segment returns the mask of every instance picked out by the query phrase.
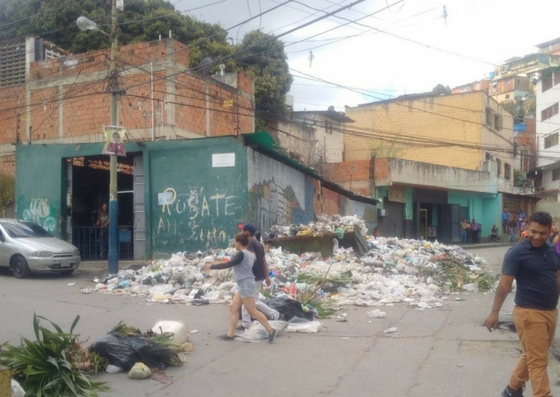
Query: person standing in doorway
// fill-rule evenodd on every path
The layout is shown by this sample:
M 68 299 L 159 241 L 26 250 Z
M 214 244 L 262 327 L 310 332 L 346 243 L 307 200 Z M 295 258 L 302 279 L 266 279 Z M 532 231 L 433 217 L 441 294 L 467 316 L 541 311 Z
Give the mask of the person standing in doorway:
M 507 209 L 503 209 L 502 215 L 501 220 L 502 218 L 502 234 L 508 234 L 508 224 L 510 219 L 510 215 Z
M 552 219 L 549 213 L 537 212 L 531 216 L 527 230 L 527 238 L 509 249 L 504 258 L 501 277 L 496 292 L 491 312 L 484 324 L 490 332 L 497 329 L 500 310 L 515 280 L 517 284 L 517 288 L 514 301 L 514 322 L 522 347 L 522 353 L 512 373 L 508 384 L 501 395 L 505 397 L 521 397 L 525 383 L 530 380 L 534 397 L 551 397 L 549 378 L 547 374 L 548 350 L 554 340 L 558 314 L 557 308 L 560 279 L 560 265 L 554 245 L 548 241 L 551 231 Z
M 99 253 L 100 259 L 106 259 L 108 250 L 108 236 L 109 216 L 107 204 L 104 203 L 102 206 L 95 225 L 98 229 L 98 235 Z

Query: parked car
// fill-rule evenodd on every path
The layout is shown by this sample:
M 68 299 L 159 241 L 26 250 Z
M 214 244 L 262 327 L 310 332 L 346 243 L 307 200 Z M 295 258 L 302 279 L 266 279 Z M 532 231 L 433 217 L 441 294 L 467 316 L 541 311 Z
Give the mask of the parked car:
M 0 219 L 0 267 L 9 267 L 16 278 L 24 278 L 29 276 L 30 272 L 38 272 L 49 273 L 56 272 L 66 275 L 72 274 L 79 266 L 81 259 L 79 250 L 73 245 L 53 236 L 40 226 L 32 222 L 10 219 Z

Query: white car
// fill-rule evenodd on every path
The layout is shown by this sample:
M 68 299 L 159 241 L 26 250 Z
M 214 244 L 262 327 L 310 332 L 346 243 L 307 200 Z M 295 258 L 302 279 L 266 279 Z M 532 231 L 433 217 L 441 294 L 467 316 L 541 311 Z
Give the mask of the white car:
M 29 276 L 30 272 L 57 272 L 65 275 L 69 275 L 78 268 L 81 260 L 78 248 L 73 245 L 53 236 L 37 224 L 30 222 L 11 219 L 0 219 L 0 267 L 9 267 L 16 278 L 24 278 Z

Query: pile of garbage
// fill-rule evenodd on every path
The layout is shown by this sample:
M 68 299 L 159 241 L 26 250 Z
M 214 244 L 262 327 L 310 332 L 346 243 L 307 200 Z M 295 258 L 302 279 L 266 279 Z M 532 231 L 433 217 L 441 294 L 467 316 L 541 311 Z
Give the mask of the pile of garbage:
M 303 236 L 312 235 L 322 237 L 329 234 L 335 234 L 341 238 L 345 232 L 359 232 L 365 236 L 368 230 L 364 221 L 355 216 L 325 215 L 317 215 L 317 221 L 306 225 L 295 225 L 285 226 L 275 225 L 271 227 L 270 231 L 263 233 L 262 237 L 265 242 L 269 239 L 272 239 L 295 236 Z
M 307 304 L 312 310 L 326 302 L 335 307 L 347 305 L 366 306 L 380 306 L 402 302 L 423 309 L 441 306 L 441 302 L 449 293 L 465 291 L 471 292 L 492 291 L 497 279 L 485 273 L 486 261 L 481 257 L 465 252 L 462 248 L 429 241 L 367 236 L 367 253 L 358 256 L 351 248 L 338 248 L 330 258 L 323 258 L 321 254 L 310 252 L 299 255 L 283 251 L 281 247 L 269 249 L 266 255 L 272 281 L 271 287 L 262 292 L 268 297 L 292 298 Z M 150 302 L 171 303 L 184 303 L 196 305 L 226 302 L 232 298 L 235 288 L 232 269 L 213 271 L 210 278 L 203 273 L 204 264 L 210 261 L 227 261 L 236 254 L 233 248 L 223 250 L 219 249 L 203 252 L 183 252 L 172 255 L 170 259 L 155 261 L 139 270 L 121 270 L 119 274 L 97 282 L 96 287 L 82 289 L 83 294 L 95 292 L 116 295 L 125 294 L 144 297 Z M 340 217 L 334 221 L 318 222 L 307 227 L 314 233 L 345 227 L 347 230 L 362 231 L 363 222 L 354 217 Z M 302 231 L 303 227 L 297 226 L 290 229 Z M 275 231 L 287 229 L 275 227 Z M 314 314 L 322 314 L 320 310 Z

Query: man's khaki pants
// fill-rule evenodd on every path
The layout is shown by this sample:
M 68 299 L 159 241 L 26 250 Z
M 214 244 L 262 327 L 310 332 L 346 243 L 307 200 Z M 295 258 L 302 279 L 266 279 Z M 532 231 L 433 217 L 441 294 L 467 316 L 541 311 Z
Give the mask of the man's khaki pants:
M 509 385 L 514 391 L 524 387 L 527 380 L 530 380 L 534 397 L 547 397 L 551 396 L 549 379 L 547 374 L 548 356 L 548 351 L 554 340 L 556 326 L 558 313 L 557 309 L 551 310 L 537 310 L 514 306 L 514 321 L 523 351 L 511 376 Z

